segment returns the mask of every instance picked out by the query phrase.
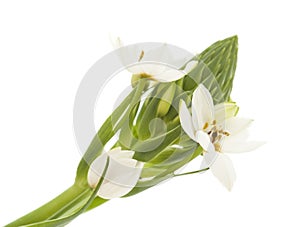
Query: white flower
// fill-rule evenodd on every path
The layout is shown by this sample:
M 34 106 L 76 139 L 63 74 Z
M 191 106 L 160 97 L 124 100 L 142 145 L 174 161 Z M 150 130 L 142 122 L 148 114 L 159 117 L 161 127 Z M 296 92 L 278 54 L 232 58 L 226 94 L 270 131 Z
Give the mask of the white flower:
M 113 44 L 115 48 L 121 48 L 116 51 L 121 61 L 124 66 L 127 66 L 127 70 L 133 74 L 133 79 L 144 78 L 149 79 L 154 81 L 163 82 L 171 82 L 180 79 L 193 69 L 198 63 L 198 61 L 186 59 L 188 56 L 180 56 L 183 57 L 179 59 L 175 59 L 172 53 L 172 49 L 169 45 L 165 44 L 149 50 L 145 51 L 137 45 L 133 45 L 124 47 L 119 37 Z M 180 70 L 177 68 L 183 67 L 181 66 L 185 65 L 184 69 Z M 136 62 L 137 63 L 132 65 L 132 62 Z M 175 66 L 175 69 L 169 66 Z
M 228 190 L 231 190 L 236 177 L 232 163 L 228 156 L 223 153 L 234 153 L 250 151 L 258 147 L 262 144 L 261 142 L 247 141 L 247 131 L 245 130 L 250 124 L 252 120 L 235 117 L 237 110 L 236 104 L 230 103 L 224 103 L 214 106 L 212 97 L 208 90 L 201 84 L 200 84 L 193 94 L 191 107 L 192 115 L 190 113 L 185 102 L 181 101 L 179 112 L 180 121 L 183 129 L 189 137 L 201 145 L 201 147 L 207 152 L 204 152 L 204 160 L 212 172 Z
M 111 150 L 106 153 L 104 153 L 95 159 L 91 165 L 88 174 L 88 182 L 91 188 L 95 188 L 101 177 L 107 160 L 107 155 L 110 158 L 108 168 L 102 184 L 97 194 L 99 197 L 106 199 L 111 199 L 121 197 L 129 193 L 133 189 L 137 182 L 140 176 L 143 167 L 143 163 L 133 159 L 134 151 L 122 150 L 118 147 Z

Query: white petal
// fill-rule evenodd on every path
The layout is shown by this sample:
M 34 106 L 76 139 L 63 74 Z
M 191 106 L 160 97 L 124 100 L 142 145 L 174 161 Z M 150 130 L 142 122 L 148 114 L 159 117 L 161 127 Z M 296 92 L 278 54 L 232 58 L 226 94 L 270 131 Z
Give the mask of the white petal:
M 205 151 L 209 151 L 213 150 L 214 152 L 213 144 L 211 142 L 210 138 L 208 134 L 200 130 L 196 132 L 196 139 L 197 141 Z
M 154 75 L 153 77 L 157 80 L 161 82 L 170 82 L 175 81 L 180 79 L 187 74 L 183 73 L 185 72 L 178 70 L 169 68 L 162 73 Z
M 231 102 L 225 102 L 227 103 L 222 103 L 215 105 L 214 110 L 215 108 L 215 120 L 220 123 L 224 121 L 226 119 L 233 117 L 237 114 L 239 108 L 235 103 Z
M 248 152 L 253 150 L 263 145 L 264 143 L 265 142 L 251 141 L 239 141 L 241 142 L 233 141 L 231 140 L 226 138 L 222 144 L 221 150 L 225 153 L 235 153 Z
M 142 169 L 144 165 L 145 164 L 141 162 L 137 162 L 136 166 L 133 171 L 125 176 L 121 176 L 124 177 L 128 178 L 125 180 L 127 183 L 123 185 L 107 179 L 105 178 L 97 194 L 100 197 L 105 199 L 109 199 L 118 198 L 124 196 L 130 192 L 133 189 L 140 177 Z
M 89 169 L 87 178 L 88 180 L 89 185 L 93 188 L 95 188 L 98 182 L 100 177 L 98 176 L 102 176 L 107 159 L 107 153 L 104 153 L 102 154 L 94 160 Z
M 120 146 L 115 148 L 107 152 L 111 158 L 116 159 L 116 160 L 119 159 L 124 158 L 131 159 L 133 157 L 134 153 L 134 151 L 126 150 L 121 150 Z
M 201 165 L 200 169 L 204 169 L 211 166 L 215 161 L 219 154 L 219 152 L 216 152 L 213 146 L 204 153 L 203 160 L 201 164 Z
M 137 62 L 140 56 L 142 50 L 136 45 L 129 45 L 131 46 L 127 46 L 119 48 L 120 49 L 115 50 L 115 52 L 120 59 L 122 64 L 127 67 L 133 65 L 131 64 Z M 139 66 L 136 68 L 138 68 L 142 69 L 143 68 Z M 132 71 L 134 69 L 134 65 L 133 67 Z M 131 69 L 131 67 L 128 68 Z
M 184 69 L 185 74 L 189 73 L 190 72 L 197 66 L 198 62 L 198 61 L 193 60 L 189 62 L 188 62 Z
M 104 167 L 107 159 L 107 155 L 109 155 L 110 159 L 109 165 L 105 176 L 104 177 L 104 181 L 99 190 L 98 193 L 99 196 L 106 199 L 110 199 L 123 196 L 129 192 L 136 184 L 140 176 L 143 167 L 143 163 L 137 161 L 131 158 L 135 152 L 131 151 L 121 150 L 120 148 L 116 148 L 106 153 L 108 154 L 104 153 L 102 155 L 95 159 L 90 168 L 88 174 L 88 182 L 91 187 L 95 188 L 101 176 L 102 176 Z
M 122 160 L 122 164 L 110 162 L 109 167 L 105 179 L 104 184 L 100 186 L 98 193 L 99 196 L 105 199 L 110 199 L 124 196 L 133 189 L 139 179 L 142 169 L 142 165 L 137 164 L 137 160 L 129 159 Z M 129 166 L 125 166 L 126 163 Z
M 124 196 L 130 192 L 133 188 L 134 187 L 131 187 L 121 186 L 113 183 L 106 180 L 105 179 L 99 190 L 97 194 L 100 197 L 104 199 L 109 199 L 118 198 Z
M 128 67 L 127 66 L 127 70 L 133 74 L 143 74 L 143 73 L 148 75 L 151 76 L 159 81 L 165 82 L 167 80 L 164 80 L 163 75 L 168 69 L 166 66 L 158 63 L 153 63 L 142 62 L 135 64 Z M 162 75 L 159 77 L 158 76 L 158 75 Z M 160 79 L 161 76 L 162 79 Z
M 110 40 L 117 56 L 120 60 L 122 65 L 127 67 L 129 65 L 138 60 L 141 50 L 136 46 L 138 45 L 133 45 L 129 47 L 124 47 L 122 40 L 118 36 L 117 38 L 110 34 Z M 130 72 L 134 74 L 136 74 L 135 73 L 128 70 Z
M 193 124 L 195 128 L 195 130 L 202 130 L 204 125 L 206 122 L 210 124 L 213 120 L 214 116 L 214 109 L 213 100 L 210 93 L 209 92 L 201 83 L 195 91 L 194 91 L 192 99 L 192 114 Z
M 187 135 L 192 139 L 197 142 L 195 136 L 195 130 L 192 123 L 192 119 L 188 109 L 184 101 L 182 100 L 180 100 L 179 109 L 179 115 L 181 126 Z
M 117 48 L 123 47 L 123 43 L 121 39 L 119 38 L 121 37 L 114 38 L 116 37 L 113 37 L 110 33 L 109 39 L 110 37 L 110 41 L 114 49 L 119 49 Z
M 229 157 L 224 154 L 220 153 L 210 168 L 213 174 L 229 191 L 231 190 L 233 185 L 236 178 L 235 170 L 234 170 L 232 162 L 229 158 Z
M 140 64 L 136 64 L 131 66 L 130 66 L 126 68 L 130 73 L 135 74 L 139 74 L 146 73 L 143 68 Z
M 134 179 L 133 180 L 133 184 L 130 178 L 130 176 L 135 174 L 141 170 L 137 167 L 136 169 L 137 161 L 131 158 L 118 158 L 120 159 L 111 158 L 109 164 L 109 166 L 107 172 L 105 176 L 105 179 L 117 184 L 124 186 L 133 187 L 136 183 Z
M 145 53 L 143 59 L 143 60 L 148 61 L 153 61 L 161 63 L 165 63 L 176 67 L 180 67 L 187 61 L 183 58 L 182 57 L 184 56 L 180 56 L 180 59 L 178 59 L 178 54 L 174 53 L 174 49 L 170 45 L 166 44 L 163 44 L 144 52 Z
M 230 136 L 224 138 L 224 142 L 226 140 L 228 140 L 228 142 L 240 142 L 247 141 L 247 140 L 249 137 L 249 130 L 246 128 L 235 134 L 234 135 L 230 134 Z
M 172 54 L 170 53 L 169 46 L 167 44 L 163 44 L 161 45 L 156 47 L 148 50 L 149 51 L 146 51 L 144 55 L 143 60 L 148 61 L 155 61 L 164 62 L 172 57 Z
M 155 79 L 156 75 L 157 75 L 161 74 L 165 72 L 167 68 L 166 66 L 159 63 L 140 63 L 142 68 L 143 68 L 143 72 L 154 77 Z
M 231 134 L 229 135 L 234 135 L 240 132 L 245 129 L 250 125 L 253 120 L 249 119 L 234 117 L 230 118 L 228 118 L 225 122 L 225 129 Z

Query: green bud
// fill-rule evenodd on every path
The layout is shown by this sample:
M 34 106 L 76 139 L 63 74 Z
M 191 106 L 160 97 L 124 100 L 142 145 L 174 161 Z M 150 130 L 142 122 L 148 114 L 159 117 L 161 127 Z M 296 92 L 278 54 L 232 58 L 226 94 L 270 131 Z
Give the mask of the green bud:
M 172 103 L 175 93 L 176 89 L 176 85 L 175 83 L 171 83 L 169 87 L 166 91 L 162 96 L 157 108 L 157 114 L 160 118 L 161 117 L 165 116 L 168 112 Z
M 131 83 L 132 87 L 135 87 L 140 79 L 141 77 L 141 75 L 139 74 L 133 74 L 131 78 Z

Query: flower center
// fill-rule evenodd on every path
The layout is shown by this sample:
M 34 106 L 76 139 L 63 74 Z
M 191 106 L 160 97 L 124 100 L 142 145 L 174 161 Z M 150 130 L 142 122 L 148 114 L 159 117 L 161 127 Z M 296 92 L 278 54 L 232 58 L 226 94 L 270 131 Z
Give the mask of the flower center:
M 218 125 L 216 120 L 213 120 L 213 121 L 210 125 L 207 121 L 204 125 L 203 130 L 206 131 L 210 138 L 211 142 L 214 146 L 216 151 L 219 152 L 221 152 L 221 147 L 220 143 L 224 137 L 229 136 L 230 134 L 229 132 L 225 131 L 221 125 Z
M 154 80 L 153 76 L 150 75 L 146 73 L 142 73 L 138 75 L 140 76 L 139 77 L 143 79 L 149 79 Z

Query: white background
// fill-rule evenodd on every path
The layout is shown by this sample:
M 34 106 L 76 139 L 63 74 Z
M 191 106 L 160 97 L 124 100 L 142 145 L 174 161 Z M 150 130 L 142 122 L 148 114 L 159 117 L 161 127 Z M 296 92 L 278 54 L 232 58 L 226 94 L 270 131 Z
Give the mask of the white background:
M 72 115 L 74 98 L 82 77 L 94 62 L 112 49 L 109 39 L 109 33 L 121 36 L 126 43 L 149 41 L 169 42 L 195 53 L 201 51 L 214 42 L 235 34 L 239 35 L 239 59 L 232 97 L 241 107 L 240 115 L 254 118 L 253 137 L 267 141 L 266 145 L 251 153 L 231 156 L 235 165 L 238 177 L 232 192 L 228 191 L 209 173 L 178 178 L 130 198 L 114 200 L 76 219 L 70 226 L 198 226 L 299 226 L 300 191 L 299 180 L 300 165 L 299 134 L 299 60 L 300 44 L 299 26 L 300 16 L 296 1 L 189 1 L 134 1 L 104 2 L 97 1 L 0 1 L 0 170 L 0 226 L 5 224 L 46 202 L 61 192 L 72 184 L 80 157 L 73 134 Z M 111 109 L 104 103 L 100 110 L 108 113 Z

